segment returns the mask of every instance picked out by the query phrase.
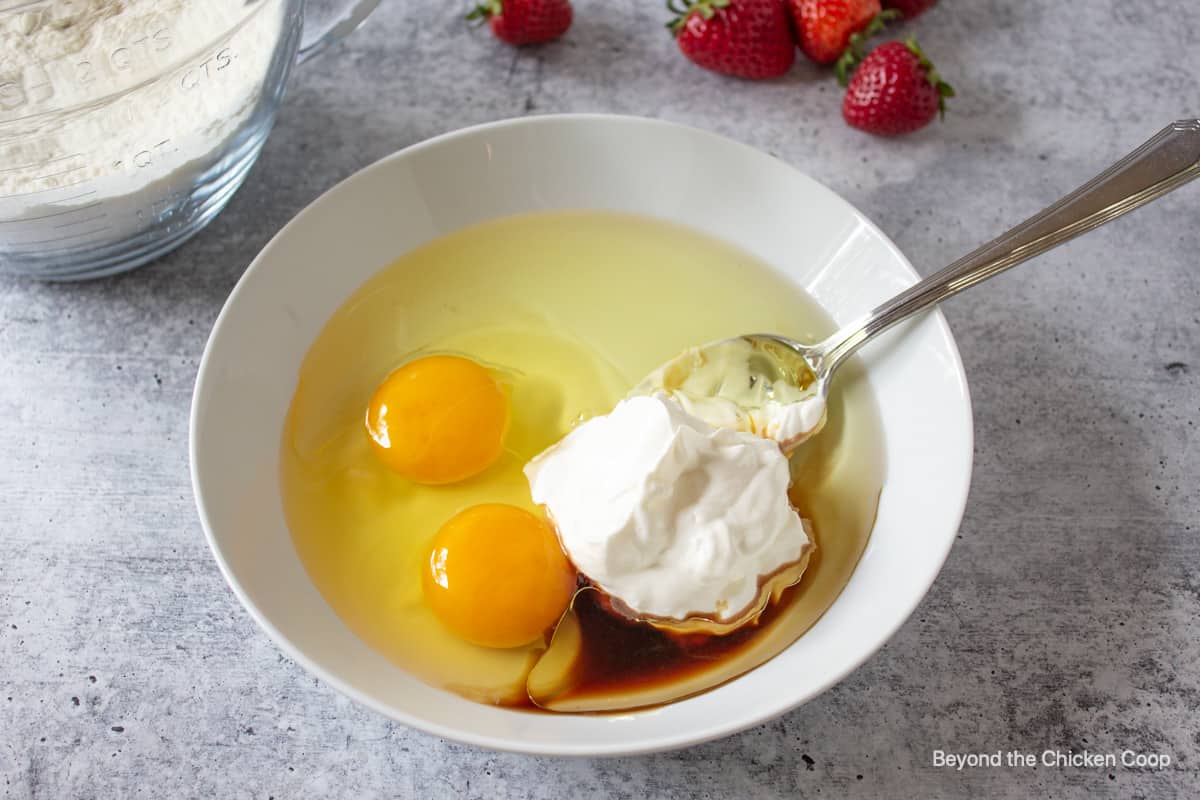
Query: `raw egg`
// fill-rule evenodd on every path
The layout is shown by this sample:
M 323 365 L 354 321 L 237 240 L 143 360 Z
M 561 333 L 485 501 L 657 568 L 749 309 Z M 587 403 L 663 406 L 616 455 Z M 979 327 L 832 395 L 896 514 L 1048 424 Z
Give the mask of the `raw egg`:
M 472 360 L 458 356 L 438 355 L 416 359 L 392 372 L 376 390 L 369 403 L 366 416 L 366 427 L 376 455 L 386 465 L 401 475 L 417 483 L 434 485 L 458 482 L 482 472 L 500 457 L 507 423 L 508 405 L 503 389 L 485 368 Z
M 423 571 L 423 592 L 431 609 L 443 624 L 465 640 L 485 647 L 508 648 L 527 644 L 539 638 L 556 623 L 566 609 L 576 584 L 576 575 L 562 551 L 554 532 L 546 521 L 526 510 L 509 505 L 492 503 L 473 506 L 452 517 L 435 535 Z

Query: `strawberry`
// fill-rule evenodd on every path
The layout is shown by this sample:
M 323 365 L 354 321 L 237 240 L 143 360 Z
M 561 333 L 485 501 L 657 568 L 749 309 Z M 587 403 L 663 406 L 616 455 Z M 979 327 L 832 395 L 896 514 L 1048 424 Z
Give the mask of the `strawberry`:
M 944 99 L 954 95 L 953 89 L 941 79 L 914 39 L 903 42 L 893 41 L 878 46 L 865 57 L 851 78 L 843 104 L 843 116 L 851 126 L 881 136 L 891 136 L 912 132 L 926 125 L 937 115 L 944 112 Z
M 558 38 L 568 29 L 572 21 L 573 10 L 569 0 L 485 0 L 466 16 L 470 20 L 488 20 L 495 36 L 509 44 L 518 45 L 542 43 Z
M 795 61 L 795 50 L 784 0 L 670 0 L 668 6 L 677 16 L 668 26 L 675 35 L 680 49 L 690 60 L 702 67 L 722 73 L 748 79 L 765 79 L 779 76 L 787 72 Z
M 829 64 L 835 62 L 845 50 L 852 34 L 864 30 L 881 12 L 880 0 L 787 0 L 796 31 L 799 47 L 808 57 L 820 64 Z
M 883 6 L 899 11 L 903 18 L 908 19 L 912 19 L 927 10 L 935 4 L 937 0 L 883 0 Z

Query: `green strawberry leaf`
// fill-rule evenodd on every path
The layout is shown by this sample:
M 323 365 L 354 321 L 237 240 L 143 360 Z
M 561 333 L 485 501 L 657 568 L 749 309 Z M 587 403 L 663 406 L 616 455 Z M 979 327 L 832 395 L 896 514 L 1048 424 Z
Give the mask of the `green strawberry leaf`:
M 895 9 L 887 9 L 874 16 L 865 28 L 852 34 L 849 38 L 847 46 L 835 64 L 835 71 L 839 84 L 843 87 L 847 86 L 853 72 L 865 57 L 867 40 L 884 30 L 886 24 L 901 17 L 901 12 Z
M 925 71 L 927 79 L 933 85 L 939 96 L 938 109 L 940 118 L 944 119 L 947 98 L 954 97 L 956 93 L 952 86 L 942 79 L 929 59 L 919 46 L 914 36 L 905 41 L 906 47 L 917 57 L 920 67 Z
M 666 7 L 675 17 L 664 25 L 676 36 L 692 12 L 698 13 L 705 20 L 712 19 L 717 10 L 727 8 L 732 0 L 667 0 Z
M 493 16 L 498 15 L 502 12 L 502 0 L 483 0 L 472 9 L 465 17 L 466 20 L 481 24 Z

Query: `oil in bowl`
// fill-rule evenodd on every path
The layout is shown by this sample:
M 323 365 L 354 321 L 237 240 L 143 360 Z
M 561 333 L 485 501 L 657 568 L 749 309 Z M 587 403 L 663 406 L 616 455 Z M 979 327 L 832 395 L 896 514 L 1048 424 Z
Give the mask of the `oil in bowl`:
M 817 549 L 803 577 L 752 628 L 693 643 L 612 620 L 584 592 L 576 597 L 574 637 L 559 629 L 553 658 L 544 658 L 556 629 L 524 645 L 502 648 L 473 645 L 448 629 L 430 607 L 421 583 L 433 538 L 453 516 L 476 505 L 501 503 L 537 514 L 522 469 L 527 462 L 582 421 L 607 412 L 647 373 L 688 346 L 762 329 L 813 342 L 834 330 L 834 324 L 803 290 L 745 252 L 682 226 L 637 216 L 603 212 L 555 212 L 503 218 L 451 233 L 401 257 L 358 289 L 328 321 L 303 361 L 284 431 L 281 454 L 281 485 L 285 514 L 297 552 L 315 586 L 347 626 L 372 647 L 425 682 L 488 704 L 569 712 L 592 712 L 648 706 L 689 696 L 742 674 L 787 647 L 820 617 L 847 583 L 869 537 L 883 479 L 880 424 L 873 397 L 856 364 L 847 365 L 829 400 L 829 425 L 792 456 L 793 503 L 812 524 Z M 399 368 L 429 355 L 466 358 L 487 370 L 507 397 L 508 415 L 502 450 L 489 467 L 471 477 L 443 484 L 417 483 L 381 463 L 364 428 L 364 414 L 378 385 Z

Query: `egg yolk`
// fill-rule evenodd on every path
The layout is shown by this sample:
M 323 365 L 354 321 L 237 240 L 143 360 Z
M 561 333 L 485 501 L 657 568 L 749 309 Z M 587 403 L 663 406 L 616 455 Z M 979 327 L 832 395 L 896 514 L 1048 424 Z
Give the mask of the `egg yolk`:
M 430 356 L 415 360 L 392 372 L 374 392 L 367 409 L 366 426 L 375 453 L 388 467 L 415 482 L 423 484 L 444 484 L 463 480 L 483 471 L 500 456 L 508 417 L 508 403 L 504 391 L 487 370 L 471 360 L 455 356 Z
M 576 576 L 548 523 L 528 511 L 506 504 L 484 504 L 471 507 L 451 518 L 436 534 L 423 569 L 423 591 L 430 608 L 447 627 L 466 640 L 482 646 L 498 648 L 519 647 L 537 639 L 559 620 L 568 606 L 576 584 Z

